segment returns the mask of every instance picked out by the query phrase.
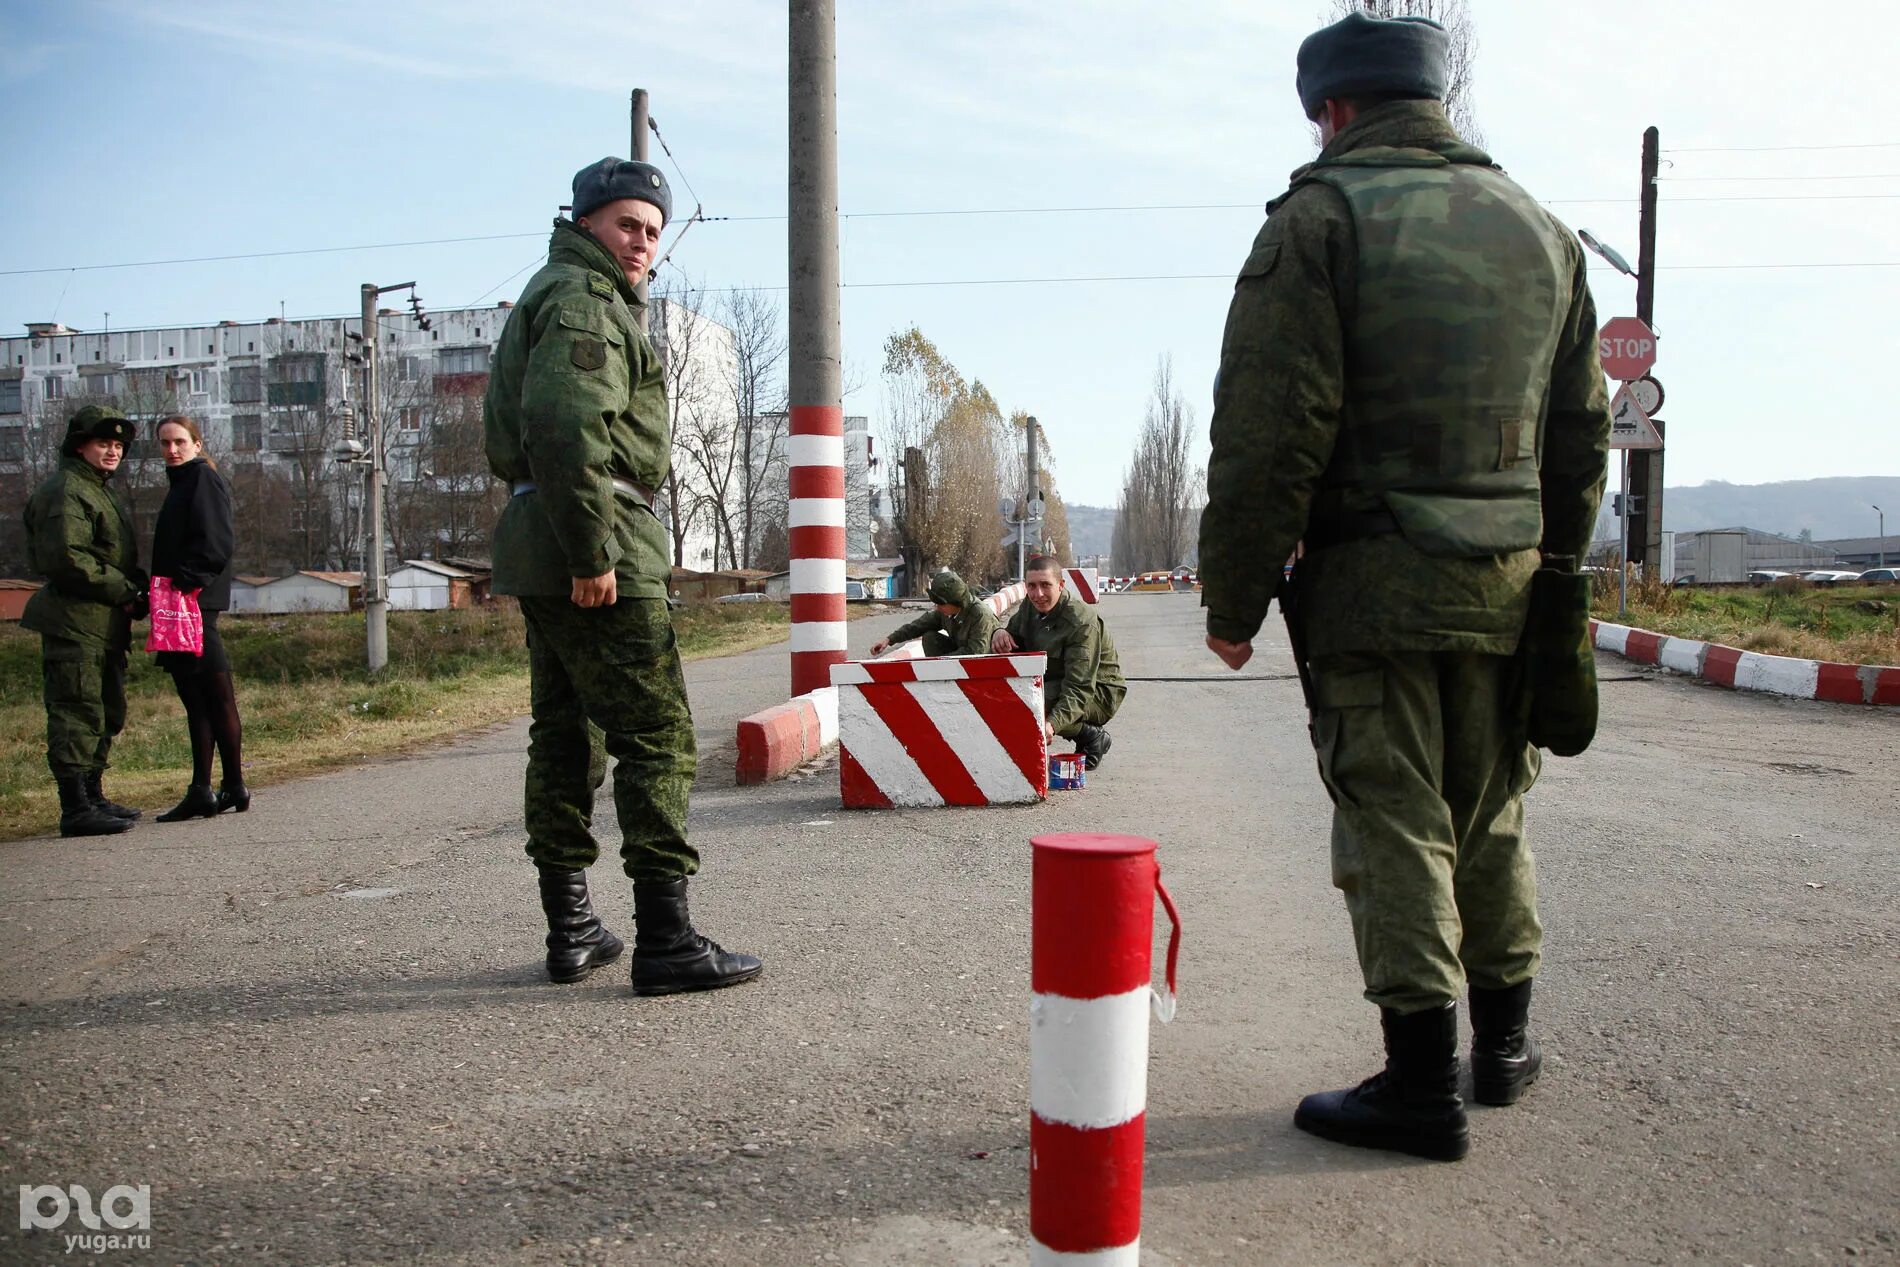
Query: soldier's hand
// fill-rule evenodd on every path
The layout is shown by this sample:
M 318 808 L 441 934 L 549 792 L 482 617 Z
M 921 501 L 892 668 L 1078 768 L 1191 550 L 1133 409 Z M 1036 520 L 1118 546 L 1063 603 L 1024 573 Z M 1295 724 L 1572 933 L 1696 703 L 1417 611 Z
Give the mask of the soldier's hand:
M 991 652 L 997 654 L 1005 654 L 1013 652 L 1017 649 L 1017 643 L 1006 629 L 998 629 L 993 636 L 991 642 Z
M 875 657 L 883 654 L 890 647 L 890 643 L 888 639 L 881 639 L 873 645 L 870 650 L 870 654 Z
M 1239 671 L 1250 659 L 1254 651 L 1250 641 L 1231 642 L 1208 635 L 1205 640 L 1207 647 L 1212 651 L 1232 670 Z
M 585 608 L 612 606 L 617 600 L 616 574 L 610 570 L 599 576 L 590 578 L 574 578 L 572 583 L 571 600 L 575 605 Z
M 1053 741 L 1056 736 L 1052 725 L 1046 721 L 1043 728 L 1045 735 L 1045 743 L 1049 743 Z

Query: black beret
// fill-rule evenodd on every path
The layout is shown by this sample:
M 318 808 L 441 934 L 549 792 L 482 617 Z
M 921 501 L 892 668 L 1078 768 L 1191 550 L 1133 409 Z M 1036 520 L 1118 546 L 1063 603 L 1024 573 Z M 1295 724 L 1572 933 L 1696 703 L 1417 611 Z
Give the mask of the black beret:
M 77 411 L 69 420 L 67 432 L 61 451 L 68 456 L 74 456 L 85 442 L 92 439 L 117 440 L 129 446 L 136 433 L 136 428 L 121 411 L 108 406 L 88 405 Z
M 618 159 L 610 155 L 576 172 L 572 182 L 572 214 L 577 219 L 610 202 L 629 198 L 647 201 L 660 209 L 663 224 L 671 219 L 670 190 L 661 171 L 650 163 Z
M 1425 17 L 1374 18 L 1359 10 L 1305 38 L 1298 51 L 1296 89 L 1307 118 L 1317 118 L 1326 100 L 1376 94 L 1442 100 L 1449 84 L 1447 33 L 1440 23 Z

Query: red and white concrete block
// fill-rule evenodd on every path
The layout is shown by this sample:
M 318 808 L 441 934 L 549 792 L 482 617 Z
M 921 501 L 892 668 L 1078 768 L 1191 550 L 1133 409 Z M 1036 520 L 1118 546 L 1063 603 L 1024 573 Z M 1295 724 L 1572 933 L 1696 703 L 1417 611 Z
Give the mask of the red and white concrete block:
M 1654 664 L 1736 689 L 1772 693 L 1794 698 L 1878 705 L 1900 705 L 1900 668 L 1859 665 L 1762 654 L 1699 641 L 1677 638 L 1610 622 L 1591 621 L 1591 633 L 1594 646 L 1639 663 Z
M 840 787 L 845 808 L 972 806 L 1036 802 L 1047 796 L 1047 748 L 1042 723 L 1044 657 L 1041 653 L 848 662 L 831 669 L 837 693 Z
M 1149 1011 L 1153 1001 L 1151 949 L 1154 899 L 1158 893 L 1175 925 L 1168 952 L 1165 1019 L 1172 1014 L 1179 922 L 1159 878 L 1154 842 L 1129 835 L 1061 834 L 1033 838 L 1030 1082 L 1031 1117 L 1029 1182 L 1032 1266 L 1134 1267 L 1139 1262 Z

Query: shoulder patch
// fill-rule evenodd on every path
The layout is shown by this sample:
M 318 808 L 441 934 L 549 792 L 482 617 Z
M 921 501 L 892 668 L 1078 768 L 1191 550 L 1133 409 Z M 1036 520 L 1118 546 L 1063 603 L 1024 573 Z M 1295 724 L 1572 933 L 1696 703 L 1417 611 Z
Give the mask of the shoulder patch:
M 570 347 L 570 361 L 581 370 L 594 371 L 603 368 L 606 363 L 606 344 L 603 340 L 583 337 L 574 339 Z
M 612 282 L 598 274 L 590 273 L 587 279 L 590 292 L 597 297 L 604 299 L 611 299 L 616 293 L 616 289 Z

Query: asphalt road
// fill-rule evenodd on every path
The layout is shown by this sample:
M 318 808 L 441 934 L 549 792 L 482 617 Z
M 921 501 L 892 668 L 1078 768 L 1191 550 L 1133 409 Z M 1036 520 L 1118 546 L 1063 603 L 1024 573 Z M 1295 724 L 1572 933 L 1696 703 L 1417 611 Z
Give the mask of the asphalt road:
M 8 1184 L 151 1185 L 151 1250 L 102 1254 L 107 1261 L 233 1263 L 1021 1263 L 1025 1250 L 1029 836 L 1062 829 L 1118 830 L 1153 836 L 1186 925 L 1179 1018 L 1152 1036 L 1144 1248 L 1147 1263 L 1804 1263 L 1900 1254 L 1900 806 L 1900 716 L 1867 709 L 1741 695 L 1604 661 L 1604 730 L 1589 754 L 1549 764 L 1531 802 L 1549 940 L 1536 1017 L 1550 1064 L 1520 1106 L 1474 1110 L 1472 1156 L 1451 1166 L 1343 1149 L 1294 1132 L 1289 1115 L 1302 1092 L 1355 1082 L 1377 1067 L 1377 1014 L 1364 1001 L 1326 860 L 1326 806 L 1278 629 L 1239 681 L 1201 650 L 1193 596 L 1112 596 L 1103 606 L 1133 681 L 1110 758 L 1087 788 L 1030 808 L 849 814 L 838 809 L 835 766 L 763 790 L 731 786 L 733 720 L 783 696 L 784 648 L 690 667 L 705 756 L 692 821 L 706 864 L 693 896 L 701 928 L 767 960 L 761 983 L 708 995 L 636 1001 L 619 970 L 564 988 L 542 980 L 539 910 L 517 823 L 525 727 L 518 723 L 427 754 L 266 790 L 249 813 L 89 841 L 0 844 L 8 897 L 0 923 L 0 1163 Z M 58 1234 L 22 1231 L 0 1226 L 0 1262 L 66 1260 Z M 629 935 L 627 893 L 612 863 L 594 869 L 597 904 Z M 897 618 L 851 625 L 860 653 Z

